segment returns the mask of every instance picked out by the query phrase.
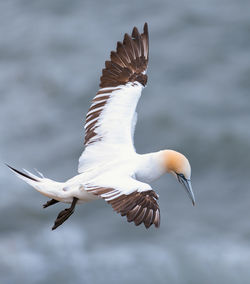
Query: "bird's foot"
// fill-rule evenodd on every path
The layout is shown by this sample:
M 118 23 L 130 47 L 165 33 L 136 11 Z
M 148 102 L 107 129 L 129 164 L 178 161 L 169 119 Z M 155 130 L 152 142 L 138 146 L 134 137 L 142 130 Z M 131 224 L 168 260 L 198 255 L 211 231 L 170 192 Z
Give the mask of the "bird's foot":
M 52 230 L 54 230 L 61 225 L 74 213 L 74 209 L 76 204 L 78 200 L 79 199 L 74 197 L 70 208 L 67 208 L 62 211 L 58 214 L 57 219 L 56 218 L 53 228 L 52 226 Z
M 60 201 L 54 200 L 56 199 L 52 199 L 48 201 L 46 202 L 48 203 L 43 204 L 43 208 L 46 208 L 59 202 Z

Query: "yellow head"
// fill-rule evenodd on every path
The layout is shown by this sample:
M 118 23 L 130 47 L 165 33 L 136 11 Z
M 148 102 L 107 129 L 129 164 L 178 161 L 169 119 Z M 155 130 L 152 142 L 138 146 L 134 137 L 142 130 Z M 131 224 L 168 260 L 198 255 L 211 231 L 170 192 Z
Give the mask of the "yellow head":
M 178 174 L 183 174 L 186 179 L 190 179 L 191 177 L 191 168 L 188 159 L 182 154 L 178 152 L 171 150 L 165 150 L 163 151 L 164 161 L 164 166 L 167 172 L 168 172 L 174 175 L 175 176 Z
M 184 186 L 187 191 L 190 198 L 194 206 L 195 200 L 191 185 L 191 167 L 187 158 L 182 154 L 178 152 L 171 150 L 164 150 L 163 152 L 162 150 L 164 166 L 165 170 L 175 176 L 180 183 Z

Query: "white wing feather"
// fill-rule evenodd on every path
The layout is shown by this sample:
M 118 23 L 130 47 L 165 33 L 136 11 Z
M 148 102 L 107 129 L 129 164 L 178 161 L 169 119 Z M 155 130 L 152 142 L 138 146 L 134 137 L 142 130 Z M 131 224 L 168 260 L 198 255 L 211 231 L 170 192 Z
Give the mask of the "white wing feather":
M 95 142 L 88 145 L 80 157 L 78 171 L 80 173 L 87 169 L 91 168 L 97 164 L 104 163 L 120 156 L 121 157 L 135 152 L 133 139 L 136 120 L 136 112 L 135 112 L 138 101 L 140 97 L 143 86 L 140 83 L 136 82 L 132 84 L 128 82 L 125 86 L 121 86 L 119 90 L 115 90 L 109 93 L 102 94 L 105 96 L 109 95 L 110 97 L 107 102 L 103 107 L 98 119 L 95 124 L 95 131 L 96 135 L 92 138 Z M 87 126 L 93 122 L 90 120 L 86 125 Z
M 139 33 L 138 29 L 134 26 L 131 36 L 125 33 L 123 41 L 117 43 L 116 51 L 111 51 L 110 60 L 105 62 L 105 67 L 102 71 L 102 75 L 100 79 L 100 89 L 92 101 L 91 106 L 87 114 L 85 128 L 85 150 L 80 157 L 78 171 L 81 173 L 86 170 L 99 165 L 116 158 L 121 158 L 135 153 L 133 138 L 136 121 L 136 116 L 135 112 L 138 101 L 141 95 L 142 88 L 146 86 L 147 80 L 146 70 L 147 70 L 149 46 L 148 31 L 147 23 L 145 23 L 143 29 L 143 33 Z
M 104 198 L 107 202 L 118 197 L 124 194 L 128 195 L 134 192 L 140 192 L 152 190 L 151 186 L 149 184 L 138 181 L 130 177 L 119 176 L 115 176 L 114 173 L 109 173 L 111 174 L 107 174 L 99 176 L 99 177 L 88 182 L 88 184 L 85 184 L 84 187 L 85 190 L 90 192 L 97 188 L 108 188 L 113 189 L 106 193 L 102 194 L 100 194 L 100 197 Z

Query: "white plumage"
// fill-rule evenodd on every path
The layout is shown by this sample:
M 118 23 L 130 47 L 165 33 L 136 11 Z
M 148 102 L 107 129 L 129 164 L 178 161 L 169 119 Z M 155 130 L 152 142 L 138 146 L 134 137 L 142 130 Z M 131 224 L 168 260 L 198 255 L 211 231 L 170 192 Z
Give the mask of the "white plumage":
M 79 159 L 78 170 L 79 174 L 65 182 L 57 182 L 44 177 L 40 172 L 41 178 L 28 172 L 23 173 L 11 167 L 10 168 L 15 174 L 44 195 L 52 199 L 43 206 L 47 207 L 58 202 L 72 203 L 71 207 L 60 212 L 52 229 L 58 228 L 73 213 L 76 203 L 82 203 L 102 198 L 112 205 L 115 210 L 123 216 L 127 216 L 129 222 L 133 221 L 137 225 L 144 223 L 146 229 L 153 224 L 158 227 L 160 223 L 160 211 L 157 202 L 158 196 L 148 183 L 156 179 L 166 172 L 172 173 L 186 188 L 194 204 L 194 199 L 190 182 L 191 169 L 187 159 L 180 153 L 168 150 L 142 155 L 136 153 L 133 140 L 135 127 L 137 119 L 136 107 L 142 91 L 146 84 L 147 80 L 146 72 L 148 60 L 148 31 L 147 24 L 145 24 L 143 33 L 139 33 L 135 27 L 131 36 L 125 34 L 123 43 L 118 42 L 116 52 L 111 51 L 111 60 L 105 62 L 99 90 L 92 102 L 86 117 L 85 130 L 85 149 Z
M 92 113 L 99 110 L 102 110 L 97 122 L 96 123 L 96 136 L 91 139 L 98 139 L 102 137 L 100 141 L 87 145 L 79 160 L 78 172 L 81 173 L 88 169 L 104 162 L 108 162 L 115 157 L 123 156 L 128 154 L 132 154 L 135 152 L 133 138 L 133 134 L 135 126 L 135 122 L 133 119 L 135 116 L 135 111 L 143 86 L 139 83 L 133 84 L 129 83 L 124 86 L 119 86 L 119 90 L 113 89 L 111 93 L 101 94 L 104 96 L 110 96 L 105 105 L 101 108 L 95 108 Z M 98 118 L 94 118 L 85 124 L 85 130 L 92 123 Z M 105 91 L 106 89 L 100 89 L 100 91 Z M 92 114 L 89 111 L 87 115 Z M 95 106 L 96 103 L 90 106 Z

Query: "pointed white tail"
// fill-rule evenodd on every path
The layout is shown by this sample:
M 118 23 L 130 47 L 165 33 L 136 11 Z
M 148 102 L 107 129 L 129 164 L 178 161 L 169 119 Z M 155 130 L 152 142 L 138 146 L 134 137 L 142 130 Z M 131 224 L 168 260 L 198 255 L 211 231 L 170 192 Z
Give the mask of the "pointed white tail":
M 23 180 L 34 188 L 39 192 L 44 195 L 48 197 L 56 200 L 65 202 L 69 194 L 69 193 L 64 191 L 63 189 L 64 187 L 64 183 L 57 182 L 43 177 L 39 177 L 33 174 L 26 170 L 25 171 L 24 169 L 25 173 L 18 170 L 8 165 L 7 165 L 10 169 L 12 171 L 21 179 Z M 69 202 L 70 202 L 72 198 L 70 198 Z M 42 173 L 41 176 L 43 176 Z

